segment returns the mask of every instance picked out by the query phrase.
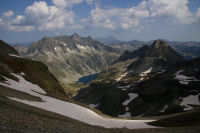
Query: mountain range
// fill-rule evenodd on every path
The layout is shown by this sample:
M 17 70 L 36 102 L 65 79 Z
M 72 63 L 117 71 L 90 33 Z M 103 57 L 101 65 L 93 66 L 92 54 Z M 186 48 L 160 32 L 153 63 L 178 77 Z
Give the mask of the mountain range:
M 199 57 L 200 57 L 200 42 L 188 42 L 170 41 L 165 39 L 161 39 L 159 40 L 164 40 L 166 42 L 181 55 L 187 60 L 192 59 Z M 127 50 L 132 51 L 137 49 L 142 46 L 146 45 L 150 45 L 156 40 L 146 41 L 133 40 L 131 41 L 121 41 L 117 39 L 116 38 L 111 36 L 112 37 L 98 38 L 96 39 L 99 41 L 105 43 L 105 44 L 114 48 L 117 48 L 123 51 Z
M 104 68 L 110 65 L 119 55 L 119 50 L 105 45 L 95 40 L 90 37 L 81 37 L 77 34 L 73 34 L 72 36 L 47 37 L 43 38 L 37 42 L 32 43 L 27 49 L 23 47 L 15 46 L 16 50 L 20 53 L 20 55 L 26 58 L 37 60 L 41 61 L 48 66 L 49 70 L 56 76 L 60 83 L 65 89 L 66 93 L 73 92 L 67 88 L 74 87 L 69 84 L 74 84 L 80 77 L 100 72 Z
M 145 45 L 134 51 L 125 51 L 121 54 L 120 50 L 115 48 L 109 47 L 89 37 L 82 38 L 75 34 L 71 36 L 54 37 L 52 38 L 46 37 L 37 42 L 33 43 L 21 56 L 15 49 L 4 42 L 0 40 L 0 117 L 2 121 L 0 121 L 0 131 L 15 132 L 74 132 L 72 133 L 84 132 L 93 133 L 91 132 L 105 133 L 116 132 L 114 133 L 145 132 L 175 132 L 180 132 L 195 133 L 200 131 L 199 125 L 200 121 L 200 95 L 200 59 L 186 60 L 163 40 L 156 40 L 149 45 Z M 83 59 L 73 65 L 78 67 L 86 57 L 85 55 L 90 54 L 103 57 L 99 64 L 109 58 L 108 63 L 103 68 L 99 67 L 99 73 L 96 79 L 82 86 L 78 94 L 71 99 L 65 88 L 60 83 L 59 76 L 52 72 L 51 68 L 59 73 L 62 69 L 54 67 L 61 64 L 57 61 L 66 58 L 65 63 L 76 55 L 81 55 Z M 92 63 L 96 59 L 87 61 Z M 55 66 L 49 65 L 54 62 Z M 79 66 L 81 70 L 85 67 Z M 76 73 L 80 73 L 77 68 Z M 63 56 L 69 54 L 68 57 Z
M 136 117 L 147 116 L 151 116 L 176 113 L 181 112 L 192 109 L 195 105 L 200 105 L 199 98 L 200 89 L 199 91 L 200 82 L 199 77 L 200 59 L 196 59 L 189 61 L 185 61 L 183 57 L 181 56 L 174 50 L 165 42 L 161 40 L 156 40 L 150 45 L 146 45 L 132 52 L 126 51 L 116 60 L 114 64 L 103 71 L 99 75 L 97 79 L 92 82 L 86 87 L 80 90 L 78 94 L 73 98 L 92 106 L 100 110 L 104 113 L 112 116 L 129 118 Z

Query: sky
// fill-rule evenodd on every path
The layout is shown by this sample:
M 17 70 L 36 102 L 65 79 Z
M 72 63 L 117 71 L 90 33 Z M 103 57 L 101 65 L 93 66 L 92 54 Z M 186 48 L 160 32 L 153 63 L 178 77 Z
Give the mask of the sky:
M 93 38 L 102 37 L 113 36 L 120 40 L 137 40 L 146 41 L 158 39 L 165 39 L 173 41 L 200 41 L 200 0 L 0 0 L 0 39 L 1 39 L 9 43 L 16 43 L 37 41 L 38 40 L 45 36 L 49 36 L 72 35 L 73 33 L 77 33 L 81 36 L 92 36 Z

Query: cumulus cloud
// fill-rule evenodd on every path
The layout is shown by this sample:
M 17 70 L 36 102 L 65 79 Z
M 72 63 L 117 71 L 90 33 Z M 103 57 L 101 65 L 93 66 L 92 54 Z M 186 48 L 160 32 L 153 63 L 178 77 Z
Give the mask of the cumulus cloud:
M 8 11 L 3 13 L 2 18 L 0 18 L 0 28 L 3 29 L 7 30 L 20 32 L 21 31 L 29 31 L 34 29 L 34 27 L 29 25 L 21 24 L 25 22 L 25 17 L 22 15 L 16 15 L 18 16 L 14 17 L 14 12 L 10 10 Z
M 8 18 L 14 15 L 13 11 L 9 10 L 9 11 L 3 13 L 3 18 Z
M 56 6 L 64 8 L 73 6 L 74 4 L 78 4 L 83 2 L 83 0 L 52 0 L 52 1 Z
M 33 5 L 29 6 L 25 9 L 25 13 L 31 17 L 38 18 L 47 17 L 49 15 L 49 11 L 51 7 L 48 7 L 46 2 L 42 1 L 38 2 L 34 2 Z
M 114 30 L 119 28 L 132 30 L 133 31 L 140 31 L 144 28 L 141 28 L 140 21 L 144 19 L 147 24 L 151 20 L 156 21 L 157 18 L 161 18 L 163 19 L 170 20 L 177 23 L 183 24 L 200 23 L 200 7 L 196 13 L 191 12 L 188 7 L 189 0 L 144 0 L 137 5 L 138 6 L 134 6 L 127 8 L 102 8 L 96 4 L 96 7 L 90 11 L 90 15 L 86 18 L 82 18 L 80 24 L 76 24 L 75 21 L 76 16 L 71 7 L 76 4 L 80 4 L 84 1 L 90 5 L 98 1 L 95 0 L 52 0 L 53 5 L 49 5 L 44 1 L 36 1 L 31 5 L 25 8 L 24 14 L 19 14 L 15 15 L 13 11 L 9 10 L 9 11 L 3 13 L 0 19 L 0 27 L 6 29 L 14 31 L 28 31 L 36 29 L 39 30 L 54 30 L 54 31 L 62 29 L 79 29 L 85 26 L 90 26 L 104 28 Z
M 142 19 L 156 20 L 154 19 L 160 18 L 168 20 L 170 19 L 174 22 L 182 24 L 189 24 L 200 21 L 200 7 L 199 9 L 195 14 L 190 11 L 188 7 L 189 0 L 144 0 L 139 4 L 130 8 L 119 8 L 103 9 L 98 6 L 90 12 L 90 16 L 87 18 L 82 19 L 82 22 L 86 24 L 87 25 L 92 25 L 95 27 L 101 27 L 109 29 L 123 28 L 124 29 L 132 29 L 134 32 L 140 21 Z
M 126 8 L 120 8 L 106 9 L 102 9 L 99 7 L 98 6 L 90 12 L 90 16 L 87 18 L 82 19 L 82 22 L 86 24 L 92 25 L 95 27 L 101 27 L 111 29 L 115 29 L 119 27 L 127 29 L 132 28 L 138 25 L 140 17 L 141 18 L 145 18 L 149 16 L 149 12 L 145 9 L 145 6 L 146 2 L 144 1 L 136 7 Z
M 0 17 L 0 26 L 9 30 L 14 31 L 28 31 L 36 29 L 41 30 L 52 30 L 69 29 L 82 28 L 82 26 L 75 24 L 74 20 L 75 16 L 75 15 L 73 11 L 68 9 L 62 8 L 58 4 L 49 7 L 45 1 L 41 1 L 37 2 L 37 1 L 31 5 L 25 8 L 24 15 L 18 15 L 14 17 L 13 18 L 14 14 L 12 11 L 8 11 L 4 13 L 3 14 L 1 19 Z M 71 5 L 79 2 L 83 0 L 73 0 L 75 1 L 69 0 L 63 0 L 67 3 Z M 55 1 L 59 2 L 59 0 Z
M 147 4 L 147 9 L 149 10 L 152 17 L 161 17 L 170 18 L 174 19 L 183 24 L 188 24 L 194 22 L 194 19 L 192 14 L 189 9 L 187 5 L 189 2 L 189 0 L 148 0 Z

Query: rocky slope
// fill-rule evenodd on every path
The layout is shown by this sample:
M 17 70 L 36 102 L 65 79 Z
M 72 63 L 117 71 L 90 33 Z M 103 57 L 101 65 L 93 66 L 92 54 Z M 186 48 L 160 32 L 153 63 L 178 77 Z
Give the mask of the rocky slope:
M 183 60 L 183 57 L 182 57 L 175 51 L 165 42 L 161 40 L 157 40 L 150 45 L 151 46 L 146 45 L 142 47 L 135 51 L 131 52 L 126 51 L 117 59 L 116 63 L 120 62 L 124 62 L 128 60 L 134 60 L 128 67 L 129 70 L 133 70 L 135 72 L 141 72 L 146 70 L 151 67 L 154 69 L 159 69 L 163 67 L 167 67 L 170 65 L 175 64 L 175 63 Z
M 113 116 L 124 117 L 147 116 L 159 115 L 168 114 L 186 111 L 191 109 L 197 105 L 200 105 L 199 98 L 198 98 L 200 91 L 199 89 L 200 85 L 199 69 L 200 67 L 200 59 L 189 61 L 184 61 L 182 57 L 175 52 L 172 48 L 162 41 L 158 40 L 149 46 L 145 46 L 133 52 L 126 53 L 120 57 L 114 65 L 107 69 L 102 72 L 96 80 L 91 83 L 88 87 L 81 89 L 75 99 L 88 104 L 100 110 L 104 113 Z
M 15 49 L 15 51 L 16 49 L 19 54 L 20 52 L 20 55 L 24 55 L 27 51 L 28 50 L 28 46 L 25 46 L 17 44 L 13 46 Z
M 181 42 L 173 41 L 163 40 L 166 42 L 174 49 L 175 49 L 177 53 L 178 53 L 186 59 L 188 60 L 189 59 L 193 59 L 199 57 L 200 57 L 199 50 L 200 52 L 200 42 Z M 153 41 L 144 42 L 146 41 L 131 40 L 133 41 L 124 41 L 107 44 L 108 46 L 112 46 L 111 47 L 120 49 L 122 52 L 126 50 L 132 51 L 136 50 L 141 47 L 145 45 L 150 45 L 155 41 L 151 40 Z
M 2 53 L 0 53 L 0 81 L 3 82 L 6 80 L 4 77 L 7 77 L 17 81 L 17 80 L 13 74 L 18 74 L 22 76 L 27 80 L 33 83 L 36 83 L 47 91 L 48 95 L 59 98 L 63 98 L 66 99 L 66 96 L 64 92 L 57 79 L 51 74 L 46 66 L 41 62 L 23 58 L 19 56 L 18 55 L 17 51 L 4 42 L 0 46 L 0 51 L 5 51 Z M 4 47 L 6 46 L 7 48 Z
M 107 117 L 103 117 L 88 109 L 75 104 L 70 100 L 66 96 L 58 82 L 43 63 L 23 58 L 17 55 L 17 52 L 5 43 L 3 45 L 10 49 L 9 51 L 0 45 L 0 50 L 4 51 L 4 53 L 0 53 L 0 116 L 1 119 L 0 124 L 0 132 L 12 132 L 21 133 L 25 132 L 32 133 L 56 132 L 61 133 L 65 132 L 76 133 L 82 132 L 93 133 L 129 133 L 134 132 L 138 133 L 149 132 L 153 133 L 162 132 L 172 132 L 180 133 L 178 132 L 192 133 L 199 132 L 199 117 L 198 106 L 196 110 L 181 114 L 170 116 L 166 116 L 159 118 L 156 117 L 152 118 L 137 120 L 128 120 L 110 119 Z M 199 78 L 199 71 L 195 68 L 199 66 L 199 60 L 196 60 L 191 62 L 179 64 L 177 70 L 178 70 L 175 74 L 175 81 L 184 85 L 193 85 L 193 81 L 197 85 Z M 133 90 L 128 90 L 128 88 L 132 88 L 129 83 L 129 87 L 122 88 L 121 86 L 117 87 L 132 97 Z M 193 69 L 197 72 L 197 76 L 190 78 L 185 78 L 181 79 L 180 76 L 184 74 L 188 76 L 194 74 Z M 110 128 L 111 127 L 124 128 L 118 129 L 108 129 L 97 126 L 92 126 L 85 123 L 89 122 L 92 124 L 99 125 Z M 189 105 L 187 102 L 187 105 L 181 105 L 183 109 L 188 109 L 195 108 L 196 105 Z M 151 129 L 159 125 L 166 127 L 171 127 L 170 122 L 175 123 L 173 128 L 159 128 Z M 119 83 L 111 83 L 107 85 L 117 85 L 128 84 L 122 81 Z M 196 97 L 197 89 L 190 92 Z M 152 121 L 150 119 L 158 120 L 151 123 L 152 126 L 146 123 Z M 128 102 L 127 106 L 134 101 L 132 101 L 133 99 Z M 142 128 L 144 129 L 130 130 L 136 128 Z M 131 128 L 126 130 L 124 127 Z M 180 96 L 186 96 L 181 93 Z M 192 123 L 186 122 L 192 120 Z M 114 101 L 112 104 L 117 105 Z M 104 85 L 104 89 L 108 88 Z M 127 107 L 122 107 L 126 110 Z M 194 67 L 189 68 L 190 65 Z M 166 113 L 168 109 L 163 112 Z M 125 96 L 124 100 L 127 100 Z M 184 67 L 179 67 L 180 66 L 186 66 Z M 100 104 L 96 106 L 101 106 Z M 84 122 L 77 121 L 79 120 Z
M 1 118 L 0 127 L 9 131 L 17 131 L 21 132 L 25 129 L 25 131 L 43 132 L 44 129 L 46 133 L 50 131 L 55 132 L 66 132 L 66 128 L 71 132 L 89 131 L 97 129 L 101 133 L 103 128 L 92 126 L 89 125 L 94 125 L 103 127 L 108 128 L 121 128 L 125 127 L 130 129 L 141 128 L 155 128 L 147 124 L 147 122 L 152 122 L 152 120 L 132 120 L 134 121 L 112 119 L 106 118 L 101 116 L 89 109 L 73 103 L 72 101 L 68 99 L 58 82 L 53 75 L 49 72 L 47 67 L 39 61 L 35 61 L 23 58 L 15 54 L 16 52 L 15 50 L 11 51 L 8 50 L 8 52 L 4 52 L 0 57 L 0 108 L 1 106 L 0 114 Z M 10 49 L 10 47 L 5 43 L 3 44 Z M 78 130 L 71 127 L 79 127 Z M 5 47 L 0 46 L 0 50 Z M 61 124 L 68 127 L 64 128 Z M 56 123 L 59 121 L 60 125 Z M 80 121 L 84 123 L 78 122 Z M 68 125 L 64 123 L 68 123 Z
M 42 61 L 43 63 L 47 65 L 50 70 L 58 79 L 62 86 L 66 88 L 71 88 L 68 85 L 78 80 L 79 77 L 99 72 L 99 71 L 108 66 L 119 56 L 118 52 L 120 52 L 118 50 L 107 46 L 99 42 L 94 40 L 90 37 L 81 37 L 76 34 L 71 35 L 73 36 L 48 37 L 45 37 L 39 41 L 34 43 L 30 46 L 25 54 L 23 54 L 23 57 Z

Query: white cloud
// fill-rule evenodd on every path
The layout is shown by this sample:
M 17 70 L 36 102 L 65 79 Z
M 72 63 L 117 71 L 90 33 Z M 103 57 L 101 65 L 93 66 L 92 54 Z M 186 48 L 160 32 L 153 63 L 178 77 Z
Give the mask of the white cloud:
M 8 25 L 8 30 L 18 32 L 28 31 L 32 31 L 34 28 L 34 26 L 20 26 L 10 25 L 9 27 Z
M 36 29 L 39 30 L 53 30 L 55 31 L 63 29 L 79 29 L 85 26 L 90 26 L 104 28 L 113 30 L 118 28 L 127 29 L 140 32 L 144 28 L 141 28 L 140 22 L 142 19 L 146 19 L 144 22 L 148 23 L 153 20 L 153 23 L 158 18 L 169 20 L 178 23 L 183 24 L 200 23 L 200 7 L 196 13 L 191 12 L 188 7 L 189 0 L 144 0 L 136 6 L 131 7 L 127 8 L 109 8 L 103 9 L 97 4 L 95 8 L 90 11 L 90 15 L 88 17 L 81 19 L 82 26 L 75 23 L 76 16 L 71 7 L 76 4 L 80 4 L 84 1 L 88 4 L 92 4 L 98 1 L 94 0 L 52 0 L 53 5 L 49 6 L 45 1 L 41 1 L 35 2 L 31 5 L 25 8 L 24 14 L 20 15 L 14 15 L 13 11 L 9 10 L 9 11 L 3 13 L 0 19 L 0 27 L 6 29 L 14 31 L 28 31 Z
M 21 15 L 17 15 L 15 19 L 14 18 L 12 23 L 18 25 L 19 25 L 25 22 L 26 20 L 25 16 Z
M 63 8 L 70 7 L 74 5 L 75 4 L 79 4 L 83 2 L 83 0 L 52 0 L 53 3 L 57 6 Z
M 3 13 L 2 18 L 0 18 L 0 28 L 3 29 L 7 30 L 20 32 L 21 31 L 29 31 L 34 29 L 34 27 L 32 26 L 25 25 L 21 25 L 22 21 L 24 24 L 25 18 L 25 17 L 21 15 L 17 15 L 15 19 L 14 16 L 14 15 L 13 11 L 9 10 L 9 11 Z
M 194 21 L 193 16 L 189 9 L 187 5 L 189 2 L 189 0 L 148 0 L 146 9 L 147 8 L 148 8 L 152 17 L 157 17 L 170 18 L 174 19 L 180 23 L 184 24 L 188 24 L 193 22 Z
M 13 11 L 9 10 L 9 11 L 3 13 L 3 18 L 8 18 L 14 15 Z
M 182 24 L 189 24 L 200 21 L 200 7 L 199 9 L 196 13 L 192 13 L 189 9 L 188 6 L 189 0 L 143 0 L 139 5 L 128 8 L 119 8 L 103 9 L 98 6 L 90 12 L 90 16 L 87 18 L 82 19 L 82 22 L 86 24 L 87 25 L 91 25 L 95 27 L 101 27 L 109 29 L 115 29 L 117 28 L 132 29 L 133 32 L 139 24 L 140 20 L 145 18 L 150 19 L 144 22 L 148 22 L 150 20 L 154 20 L 153 23 L 158 18 L 169 20 L 169 18 L 173 22 L 179 23 Z
M 137 6 L 138 7 L 124 8 L 120 8 L 106 9 L 102 9 L 99 7 L 98 6 L 90 12 L 90 16 L 87 18 L 82 19 L 82 22 L 86 24 L 92 25 L 95 27 L 101 27 L 111 29 L 122 28 L 127 29 L 132 28 L 138 25 L 139 23 L 139 19 L 141 18 L 145 18 L 149 16 L 149 12 L 144 8 L 146 3 L 147 2 L 142 2 L 142 3 Z
M 18 15 L 14 18 L 15 17 L 11 17 L 15 14 L 11 11 L 10 11 L 3 13 L 3 17 L 1 19 L 0 26 L 4 28 L 4 29 L 7 28 L 8 30 L 21 32 L 22 31 L 29 31 L 34 29 L 45 30 L 52 30 L 69 29 L 82 28 L 82 26 L 75 24 L 74 20 L 75 16 L 74 12 L 73 11 L 58 7 L 59 6 L 48 6 L 46 2 L 44 1 L 38 1 L 40 2 L 35 2 L 31 5 L 25 8 L 25 15 Z M 79 1 L 81 0 L 76 0 L 76 2 Z M 67 0 L 68 2 L 70 1 L 68 0 Z
M 25 9 L 25 13 L 31 17 L 36 18 L 48 17 L 49 13 L 49 7 L 48 7 L 46 2 L 42 1 L 38 2 L 34 2 L 33 5 L 29 6 Z

